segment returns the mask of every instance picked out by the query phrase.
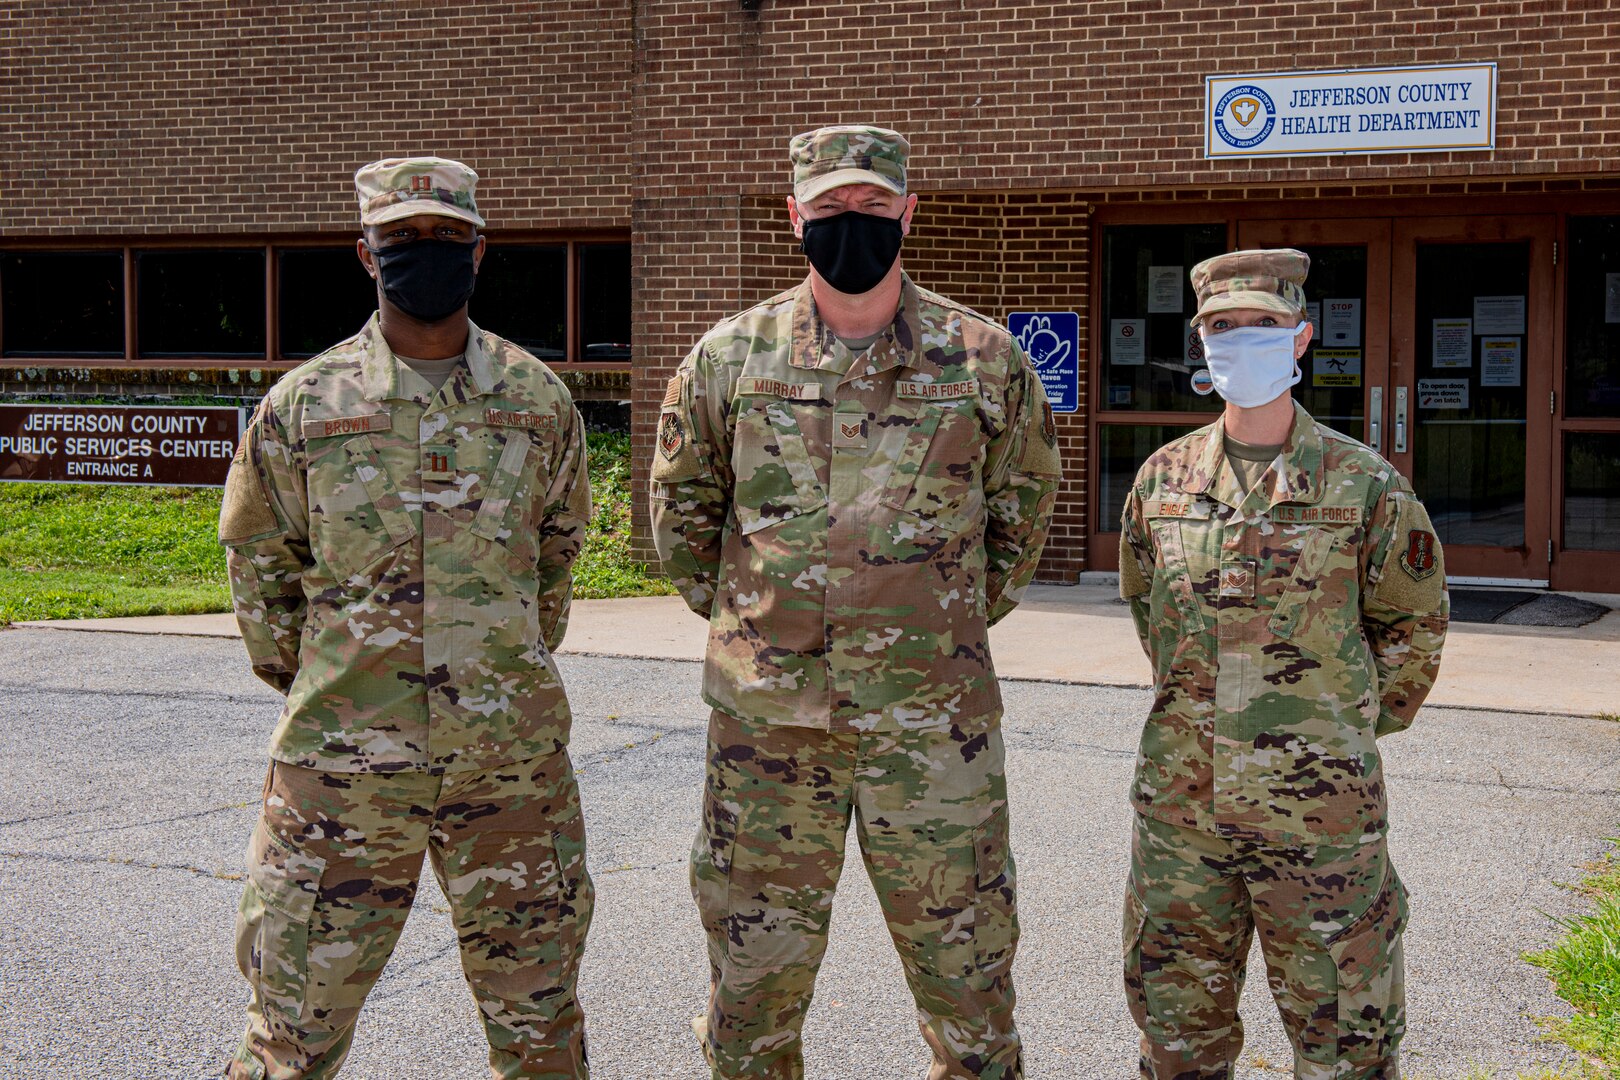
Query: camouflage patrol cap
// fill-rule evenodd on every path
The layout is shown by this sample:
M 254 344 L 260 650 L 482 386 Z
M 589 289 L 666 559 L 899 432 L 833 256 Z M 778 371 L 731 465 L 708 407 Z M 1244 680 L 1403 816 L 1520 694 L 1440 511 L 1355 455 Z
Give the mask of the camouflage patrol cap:
M 1206 315 L 1238 309 L 1257 309 L 1273 312 L 1298 320 L 1304 317 L 1306 300 L 1303 286 L 1310 264 L 1309 255 L 1292 248 L 1244 250 L 1223 254 L 1203 261 L 1193 267 L 1189 276 L 1200 305 L 1191 323 L 1198 327 Z
M 876 184 L 897 195 L 906 195 L 906 164 L 910 148 L 907 140 L 894 130 L 866 125 L 839 125 L 824 127 L 797 135 L 789 143 L 795 199 L 806 202 L 833 188 L 855 184 Z
M 376 225 L 422 214 L 452 217 L 479 226 L 486 224 L 476 209 L 474 190 L 479 176 L 462 162 L 434 157 L 388 158 L 368 164 L 356 171 L 354 180 L 364 226 Z

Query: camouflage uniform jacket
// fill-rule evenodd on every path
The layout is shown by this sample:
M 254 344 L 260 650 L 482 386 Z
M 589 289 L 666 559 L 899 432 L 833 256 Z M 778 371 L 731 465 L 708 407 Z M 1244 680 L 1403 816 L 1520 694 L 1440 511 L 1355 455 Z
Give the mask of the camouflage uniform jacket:
M 1434 683 L 1449 613 L 1441 551 L 1427 515 L 1403 476 L 1369 448 L 1317 423 L 1297 404 L 1294 427 L 1279 457 L 1245 498 L 1223 453 L 1223 420 L 1162 447 L 1144 463 L 1127 498 L 1122 525 L 1119 581 L 1154 669 L 1154 702 L 1142 739 L 1132 797 L 1140 812 L 1180 826 L 1291 843 L 1356 844 L 1386 828 L 1384 781 L 1375 737 L 1406 728 Z
M 1049 523 L 1060 469 L 1050 408 L 1029 361 L 1002 327 L 905 279 L 896 320 L 869 349 L 855 357 L 820 323 L 808 282 L 714 327 L 682 362 L 666 393 L 654 459 L 651 505 L 655 540 L 666 571 L 690 606 L 711 621 L 703 690 L 709 704 L 741 719 L 843 732 L 893 731 L 947 723 L 990 725 L 1001 715 L 986 629 L 1014 607 L 1034 571 Z
M 516 346 L 471 324 L 465 360 L 436 394 L 393 356 L 374 317 L 360 333 L 284 376 L 260 404 L 232 464 L 221 521 L 236 614 L 255 673 L 287 695 L 270 751 L 275 760 L 332 771 L 475 770 L 552 753 L 567 741 L 571 714 L 550 652 L 564 636 L 571 592 L 571 565 L 582 544 L 590 503 L 583 426 L 566 389 L 542 362 Z

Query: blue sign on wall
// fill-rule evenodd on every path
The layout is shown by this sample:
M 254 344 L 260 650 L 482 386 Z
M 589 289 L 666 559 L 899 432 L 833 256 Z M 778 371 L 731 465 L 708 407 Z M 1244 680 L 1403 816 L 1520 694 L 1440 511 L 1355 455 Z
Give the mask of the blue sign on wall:
M 1079 317 L 1075 312 L 1011 313 L 1008 318 L 1008 328 L 1030 358 L 1040 378 L 1053 411 L 1069 413 L 1078 411 L 1079 387 Z

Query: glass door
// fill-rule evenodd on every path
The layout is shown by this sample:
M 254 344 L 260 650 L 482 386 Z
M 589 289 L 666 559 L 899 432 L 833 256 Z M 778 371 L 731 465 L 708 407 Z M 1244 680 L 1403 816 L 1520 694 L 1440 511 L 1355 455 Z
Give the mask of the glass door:
M 1239 223 L 1238 236 L 1242 248 L 1291 247 L 1304 251 L 1311 261 L 1306 283 L 1308 314 L 1315 327 L 1311 346 L 1300 362 L 1302 377 L 1293 395 L 1318 421 L 1387 454 L 1387 429 L 1382 416 L 1388 371 L 1390 241 L 1391 227 L 1388 219 L 1351 220 L 1310 220 L 1247 221 Z
M 1550 528 L 1552 319 L 1554 219 L 1528 216 L 1397 220 L 1392 271 L 1390 384 L 1384 404 L 1388 428 L 1383 452 L 1409 479 L 1427 507 L 1447 555 L 1448 572 L 1454 577 L 1546 585 L 1552 553 Z

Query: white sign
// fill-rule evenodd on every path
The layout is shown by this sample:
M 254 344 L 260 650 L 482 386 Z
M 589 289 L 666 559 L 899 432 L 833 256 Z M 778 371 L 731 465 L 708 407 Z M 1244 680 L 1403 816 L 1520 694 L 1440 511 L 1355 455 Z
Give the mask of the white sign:
M 1417 388 L 1419 408 L 1434 409 L 1458 408 L 1466 410 L 1469 406 L 1469 381 L 1465 379 L 1448 380 L 1436 379 L 1419 379 Z
M 1185 357 L 1189 370 L 1203 365 L 1205 352 L 1202 337 L 1200 331 L 1192 326 L 1192 321 L 1183 319 L 1183 342 L 1185 346 Z
M 1494 149 L 1495 140 L 1497 67 L 1492 63 L 1462 65 L 1206 76 L 1206 158 L 1325 154 L 1396 153 Z
M 1330 347 L 1359 347 L 1361 343 L 1361 299 L 1332 300 L 1323 300 L 1323 344 Z
M 1520 339 L 1516 337 L 1504 338 L 1487 338 L 1481 340 L 1481 386 L 1519 387 L 1522 381 L 1521 346 Z
M 1473 344 L 1472 319 L 1434 319 L 1432 330 L 1432 363 L 1435 368 L 1467 368 L 1472 366 L 1472 350 Z
M 1521 335 L 1525 333 L 1525 296 L 1482 296 L 1474 298 L 1474 333 L 1479 336 L 1492 335 Z
M 1306 302 L 1306 318 L 1312 325 L 1312 340 L 1319 340 L 1322 334 L 1321 311 L 1320 302 Z
M 1146 319 L 1115 319 L 1111 321 L 1110 346 L 1110 362 L 1115 366 L 1146 366 Z
M 1362 383 L 1362 351 L 1358 349 L 1327 349 L 1319 348 L 1314 351 L 1313 385 L 1317 387 L 1359 387 Z
M 1180 313 L 1182 309 L 1182 298 L 1183 266 L 1149 266 L 1148 313 Z
M 1605 273 L 1605 323 L 1620 323 L 1620 273 Z

